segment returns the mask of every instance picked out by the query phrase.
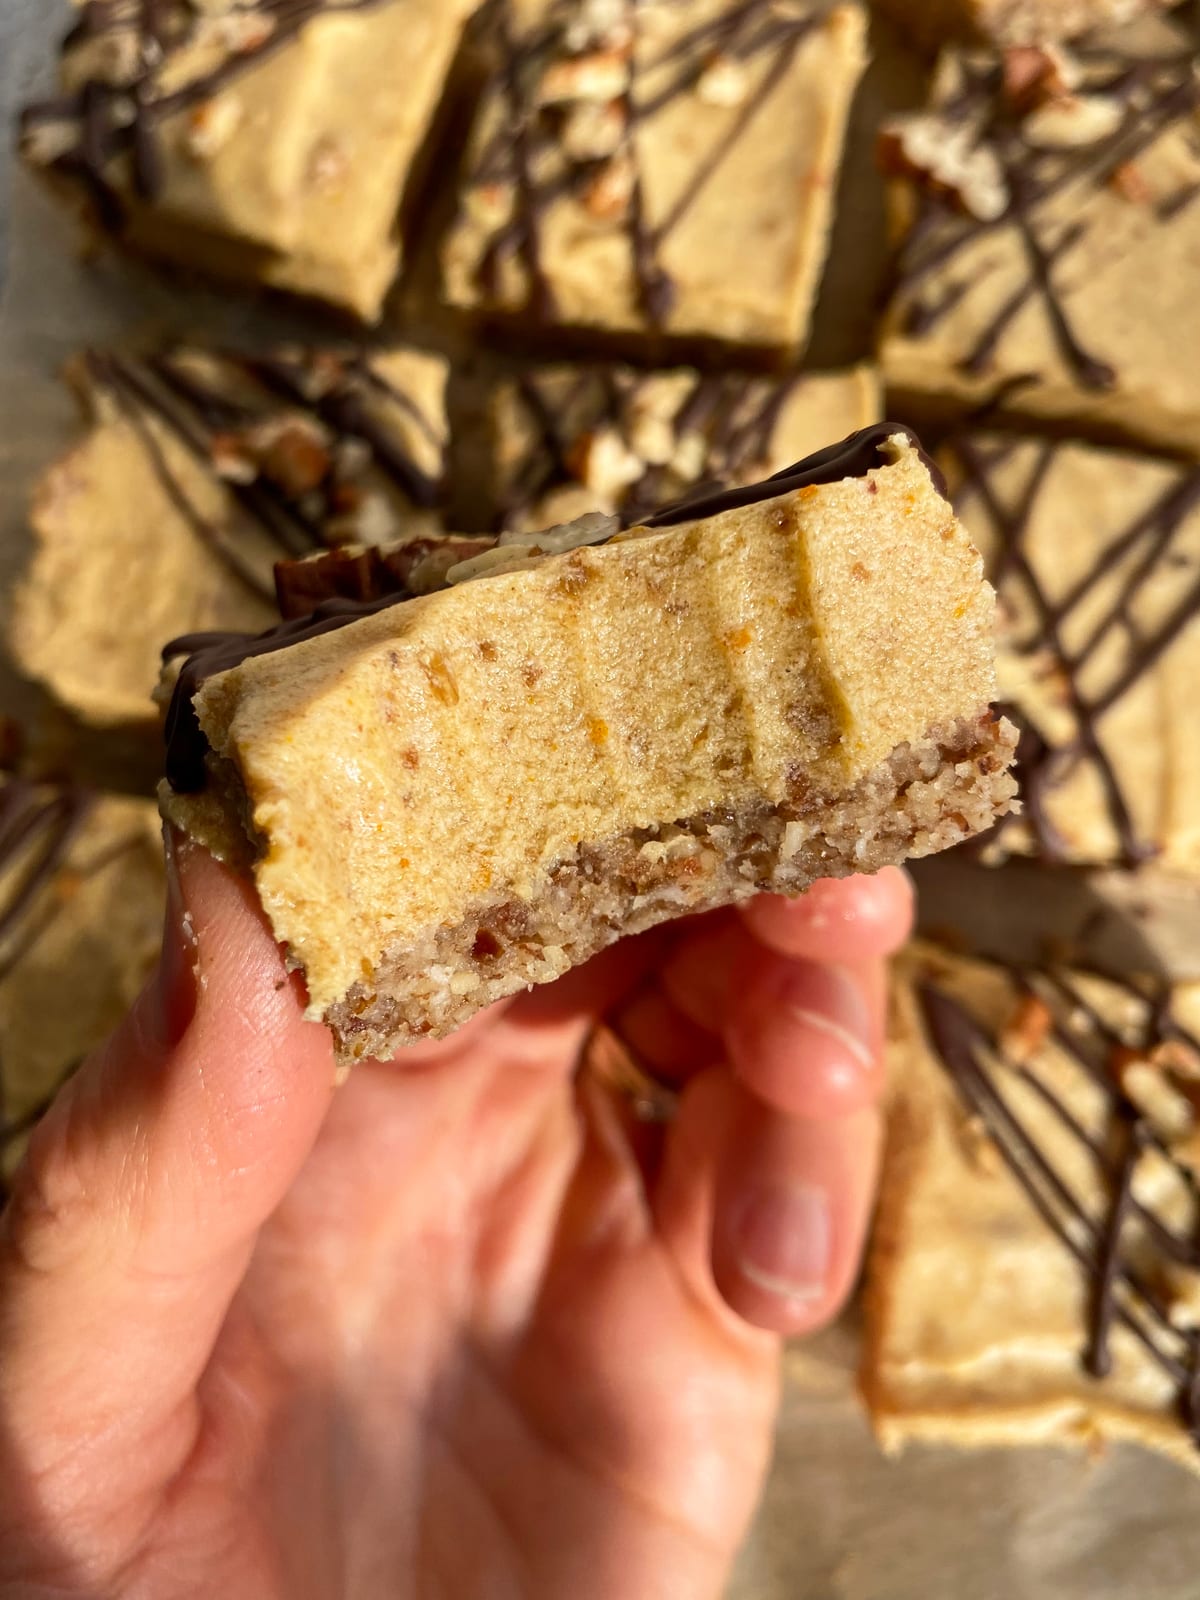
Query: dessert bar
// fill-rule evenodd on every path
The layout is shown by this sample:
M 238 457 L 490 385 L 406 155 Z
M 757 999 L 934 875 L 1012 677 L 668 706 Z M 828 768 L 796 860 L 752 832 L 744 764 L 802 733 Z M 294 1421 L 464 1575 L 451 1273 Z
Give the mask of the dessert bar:
M 312 1015 L 330 1023 L 342 1061 L 388 1053 L 410 1039 L 447 1033 L 482 1006 L 535 982 L 550 981 L 620 936 L 685 913 L 939 850 L 985 828 L 1011 804 L 1012 728 L 993 718 L 993 604 L 979 561 L 909 434 L 882 423 L 758 485 L 688 502 L 623 533 L 612 518 L 590 517 L 542 537 L 516 534 L 447 572 L 447 588 L 414 599 L 334 600 L 263 635 L 184 638 L 167 651 L 172 690 L 163 807 L 168 818 L 250 872 L 288 958 L 306 974 Z
M 1200 990 L 1057 968 L 1007 967 L 923 948 L 912 954 L 896 993 L 887 1156 L 869 1273 L 863 1391 L 885 1448 L 921 1439 L 965 1446 L 1048 1443 L 1093 1447 L 1108 1438 L 1136 1441 L 1200 1470 L 1200 1251 L 1198 1247 Z
M 224 277 L 304 293 L 375 321 L 401 259 L 398 219 L 406 207 L 468 13 L 468 0 L 158 0 L 77 0 L 77 17 L 62 46 L 59 94 L 26 107 L 20 123 L 23 157 L 107 231 L 139 250 Z
M 458 217 L 443 248 L 444 284 L 451 304 L 518 319 L 524 327 L 597 329 L 641 350 L 675 337 L 781 352 L 801 346 L 822 267 L 849 104 L 866 60 L 862 8 L 813 0 L 693 0 L 687 5 L 604 0 L 503 0 L 498 21 L 501 67 L 484 93 L 469 149 Z

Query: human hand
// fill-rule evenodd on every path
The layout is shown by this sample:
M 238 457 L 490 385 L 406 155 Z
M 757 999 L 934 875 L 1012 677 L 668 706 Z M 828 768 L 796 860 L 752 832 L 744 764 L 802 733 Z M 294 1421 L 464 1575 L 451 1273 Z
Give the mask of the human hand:
M 176 843 L 161 968 L 122 1027 L 65 1088 L 34 1137 L 0 1229 L 0 1594 L 254 1597 L 495 1596 L 697 1600 L 719 1594 L 762 1485 L 777 1405 L 779 1334 L 808 1331 L 833 1315 L 852 1283 L 870 1205 L 877 1151 L 885 954 L 909 931 L 908 880 L 893 871 L 658 929 L 390 1064 L 362 1064 L 336 1094 L 328 1033 L 302 1019 L 302 984 L 287 971 L 250 890 L 191 844 Z M 669 1130 L 632 1126 L 618 1097 L 575 1066 L 590 1029 L 603 1014 L 681 1098 Z

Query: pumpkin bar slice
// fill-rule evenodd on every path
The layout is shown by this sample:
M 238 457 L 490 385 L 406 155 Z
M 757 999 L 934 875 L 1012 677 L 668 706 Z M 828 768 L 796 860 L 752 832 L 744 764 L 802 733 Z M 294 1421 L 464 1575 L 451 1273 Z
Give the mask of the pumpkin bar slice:
M 951 955 L 927 946 L 906 958 L 893 1009 L 888 1150 L 869 1272 L 863 1390 L 880 1438 L 889 1450 L 919 1439 L 968 1447 L 1046 1443 L 1092 1447 L 1108 1438 L 1140 1442 L 1200 1471 L 1200 1250 L 1197 1246 L 1200 1140 L 1196 1095 L 1200 1074 L 1200 989 L 1069 969 L 1010 966 Z
M 21 150 L 27 162 L 104 229 L 133 249 L 225 278 L 296 292 L 342 306 L 366 321 L 376 320 L 401 258 L 400 233 L 415 196 L 431 133 L 472 0 L 154 0 L 76 0 L 77 17 L 62 46 L 59 94 L 26 106 L 21 120 Z
M 669 340 L 742 347 L 778 355 L 803 345 L 824 258 L 848 111 L 866 60 L 864 8 L 820 0 L 691 0 L 685 5 L 644 4 L 629 0 L 505 0 L 496 8 L 500 68 L 483 95 L 467 155 L 458 215 L 442 255 L 446 298 L 466 311 L 518 322 L 524 332 L 583 328 L 640 356 Z
M 262 636 L 185 639 L 167 723 L 166 816 L 227 858 L 247 863 L 276 934 L 307 979 L 311 1013 L 331 1024 L 342 1060 L 381 1054 L 422 1035 L 444 1035 L 488 1002 L 559 975 L 624 934 L 770 889 L 796 893 L 817 877 L 863 871 L 949 846 L 987 826 L 1010 805 L 1013 729 L 993 718 L 992 601 L 979 561 L 910 435 L 883 423 L 760 484 L 682 505 L 622 534 L 610 518 L 499 545 L 448 571 L 446 589 L 413 599 L 335 600 Z
M 902 236 L 895 293 L 884 328 L 881 357 L 886 383 L 912 415 L 974 413 L 983 407 L 1101 437 L 1131 439 L 1194 456 L 1200 451 L 1200 365 L 1179 355 L 1200 341 L 1200 308 L 1189 286 L 1200 244 L 1200 149 L 1194 136 L 1200 100 L 1193 39 L 1165 18 L 1151 18 L 1069 51 L 947 52 L 941 63 L 928 110 L 894 121 L 883 134 L 882 160 L 895 177 L 896 218 Z
M 400 346 L 364 352 L 351 348 L 286 346 L 260 354 L 183 345 L 148 355 L 96 350 L 78 356 L 67 373 L 90 418 L 87 435 L 47 471 L 35 492 L 32 509 L 35 550 L 17 597 L 10 639 L 18 663 L 80 717 L 93 725 L 155 723 L 148 693 L 164 642 L 184 631 L 211 628 L 262 629 L 276 620 L 272 568 L 278 558 L 351 542 L 381 542 L 438 528 L 447 433 L 444 403 L 447 363 L 438 356 Z

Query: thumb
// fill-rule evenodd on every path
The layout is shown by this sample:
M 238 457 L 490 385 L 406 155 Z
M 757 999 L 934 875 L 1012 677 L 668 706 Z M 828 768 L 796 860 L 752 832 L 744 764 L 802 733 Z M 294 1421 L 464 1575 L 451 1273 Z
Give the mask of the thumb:
M 33 1137 L 0 1225 L 0 1411 L 19 1462 L 40 1480 L 66 1456 L 81 1497 L 104 1476 L 109 1459 L 148 1475 L 176 1470 L 194 1441 L 194 1392 L 261 1226 L 287 1190 L 313 1144 L 331 1096 L 335 1073 L 326 1030 L 303 1021 L 299 981 L 290 977 L 250 889 L 198 847 L 167 835 L 168 900 L 161 965 L 123 1023 L 66 1087 Z

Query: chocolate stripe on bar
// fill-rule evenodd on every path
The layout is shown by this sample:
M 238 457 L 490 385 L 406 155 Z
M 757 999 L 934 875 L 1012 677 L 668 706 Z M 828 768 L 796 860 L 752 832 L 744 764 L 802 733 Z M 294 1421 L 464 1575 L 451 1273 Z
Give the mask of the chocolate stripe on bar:
M 1111 1371 L 1110 1332 L 1117 1324 L 1127 1330 L 1175 1385 L 1181 1418 L 1200 1447 L 1200 1330 L 1177 1327 L 1154 1278 L 1136 1270 L 1123 1247 L 1126 1226 L 1134 1217 L 1162 1260 L 1194 1269 L 1200 1266 L 1200 1251 L 1195 1233 L 1175 1230 L 1136 1197 L 1135 1180 L 1138 1164 L 1148 1152 L 1169 1165 L 1194 1202 L 1200 1204 L 1195 1175 L 1172 1155 L 1120 1088 L 1117 1066 L 1130 1045 L 1104 1023 L 1070 977 L 1015 968 L 1010 972 L 1019 993 L 1041 1002 L 1052 1014 L 1051 1038 L 1089 1087 L 1100 1090 L 1107 1106 L 1107 1128 L 1089 1133 L 1031 1063 L 1014 1060 L 959 1001 L 929 982 L 918 989 L 929 1039 L 968 1111 L 981 1119 L 1006 1165 L 1044 1222 L 1085 1273 L 1090 1291 L 1089 1325 L 1081 1331 L 1080 1359 L 1086 1370 L 1100 1381 Z M 1048 1154 L 1003 1089 L 1004 1074 L 1031 1090 L 1087 1156 L 1107 1196 L 1104 1216 L 1098 1220 Z M 1200 1042 L 1172 1019 L 1166 990 L 1144 993 L 1126 980 L 1105 978 L 1145 1010 L 1135 1051 L 1148 1057 L 1165 1045 L 1182 1046 L 1200 1062 Z
M 974 289 L 978 274 L 946 287 L 939 300 L 931 299 L 925 284 L 978 242 L 1002 230 L 1016 230 L 1029 267 L 1029 278 L 996 310 L 961 363 L 964 371 L 977 377 L 990 368 L 1000 342 L 1019 313 L 1034 300 L 1040 303 L 1059 351 L 1080 386 L 1100 391 L 1112 386 L 1118 374 L 1090 350 L 1072 322 L 1059 279 L 1075 248 L 1090 236 L 1086 221 L 1068 222 L 1051 238 L 1046 207 L 1074 185 L 1098 189 L 1200 107 L 1200 90 L 1192 50 L 1140 59 L 1106 46 L 1092 45 L 1075 50 L 1087 78 L 1081 94 L 1116 103 L 1120 118 L 1114 129 L 1072 147 L 1038 148 L 1023 135 L 1020 112 L 1006 92 L 1004 61 L 959 56 L 962 87 L 931 114 L 945 122 L 947 139 L 970 128 L 972 151 L 991 152 L 1007 201 L 998 217 L 976 218 L 946 190 L 915 175 L 920 197 L 917 214 L 900 257 L 897 291 L 905 306 L 903 329 L 909 337 L 920 337 L 933 331 Z M 904 155 L 904 119 L 898 119 L 885 136 L 884 157 L 912 176 Z M 1188 208 L 1197 191 L 1189 184 L 1158 206 L 1157 218 L 1164 227 Z
M 553 202 L 568 193 L 585 193 L 618 169 L 627 173 L 628 199 L 625 215 L 639 303 L 648 323 L 659 328 L 666 322 L 675 300 L 676 288 L 661 261 L 662 246 L 712 181 L 787 72 L 800 45 L 818 27 L 829 8 L 827 0 L 816 0 L 805 10 L 776 11 L 770 0 L 745 0 L 685 33 L 666 53 L 639 65 L 636 37 L 640 22 L 638 0 L 627 0 L 619 24 L 628 44 L 621 47 L 628 67 L 624 91 L 614 98 L 624 120 L 621 136 L 611 155 L 569 159 L 566 172 L 547 178 L 538 176 L 548 152 L 562 149 L 556 126 L 557 106 L 539 106 L 535 95 L 542 65 L 580 55 L 570 36 L 579 23 L 578 8 L 565 2 L 556 6 L 547 22 L 518 39 L 507 3 L 501 6 L 497 27 L 504 61 L 501 81 L 507 113 L 503 127 L 484 149 L 467 181 L 478 186 L 509 182 L 516 200 L 512 219 L 496 231 L 480 263 L 477 278 L 485 294 L 496 299 L 504 262 L 519 257 L 528 280 L 530 308 L 541 321 L 551 321 L 557 313 L 553 288 L 542 262 L 541 231 L 544 214 Z M 653 227 L 646 219 L 639 153 L 639 127 L 679 97 L 693 90 L 717 57 L 744 65 L 765 59 L 770 63 L 763 82 L 745 101 L 726 135 L 697 167 L 669 214 Z M 649 93 L 643 80 L 656 81 L 665 71 L 669 80 Z
M 177 793 L 196 793 L 205 788 L 207 742 L 200 727 L 193 703 L 198 689 L 209 678 L 251 658 L 275 652 L 342 627 L 403 601 L 403 593 L 382 595 L 368 600 L 336 598 L 320 604 L 307 616 L 283 623 L 259 635 L 217 632 L 185 636 L 168 643 L 163 652 L 164 662 L 185 658 L 173 692 L 165 726 L 167 780 Z M 888 440 L 899 435 L 920 451 L 916 436 L 901 425 L 887 422 L 870 426 L 755 485 L 703 495 L 658 513 L 643 525 L 654 528 L 670 526 L 767 501 L 803 488 L 864 476 L 885 463 Z M 941 494 L 946 488 L 939 472 L 922 451 L 922 457 Z
M 988 446 L 957 436 L 945 448 L 963 476 L 955 501 L 961 515 L 971 495 L 980 500 L 1000 547 L 991 576 L 998 591 L 1013 583 L 1026 593 L 1037 615 L 1036 631 L 1011 647 L 1027 659 L 1051 652 L 1075 726 L 1073 737 L 1051 742 L 1016 705 L 1003 708 L 1021 731 L 1016 767 L 1025 804 L 1024 819 L 1032 830 L 1039 856 L 1056 864 L 1070 860 L 1070 850 L 1051 822 L 1046 799 L 1083 762 L 1096 772 L 1118 843 L 1120 864 L 1135 866 L 1157 853 L 1157 842 L 1138 838 L 1122 781 L 1101 737 L 1103 719 L 1154 666 L 1186 627 L 1200 618 L 1200 572 L 1181 586 L 1175 604 L 1151 631 L 1133 625 L 1132 608 L 1140 592 L 1178 559 L 1177 546 L 1188 519 L 1200 511 L 1200 468 L 1180 468 L 1180 477 L 1153 504 L 1097 554 L 1093 567 L 1053 603 L 1049 598 L 1028 556 L 1029 534 L 1058 445 L 1049 440 L 1038 444 L 1032 468 L 1014 503 L 1005 504 L 994 475 L 1010 461 L 1016 445 L 1004 439 Z M 1064 643 L 1063 630 L 1074 616 L 1093 607 L 1098 586 L 1109 582 L 1120 561 L 1133 560 L 1112 601 L 1093 620 L 1081 645 L 1072 652 Z M 1119 666 L 1099 690 L 1087 695 L 1080 686 L 1080 674 L 1103 645 L 1124 640 Z M 1001 837 L 1014 819 L 1002 819 L 982 843 Z

